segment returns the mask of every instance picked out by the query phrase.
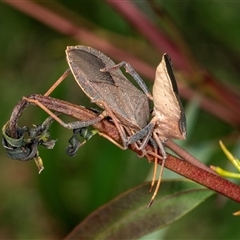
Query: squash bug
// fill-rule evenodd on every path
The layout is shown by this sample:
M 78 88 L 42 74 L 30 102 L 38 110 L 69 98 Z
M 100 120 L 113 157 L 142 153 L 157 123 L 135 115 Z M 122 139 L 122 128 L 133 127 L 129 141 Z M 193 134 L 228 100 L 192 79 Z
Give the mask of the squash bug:
M 162 60 L 158 66 L 156 70 L 155 80 L 153 87 L 153 95 L 152 99 L 154 104 L 153 118 L 151 119 L 150 123 L 138 132 L 129 137 L 128 145 L 141 139 L 144 139 L 139 147 L 140 150 L 145 148 L 151 137 L 152 137 L 155 142 L 159 148 L 161 152 L 163 161 L 162 162 L 162 166 L 157 186 L 150 202 L 149 206 L 151 205 L 156 195 L 159 188 L 162 173 L 165 160 L 167 156 L 163 145 L 169 138 L 182 139 L 182 140 L 186 139 L 186 120 L 185 115 L 180 98 L 178 94 L 178 89 L 176 81 L 172 69 L 170 57 L 166 54 L 164 54 Z M 157 167 L 157 162 L 155 162 L 155 166 Z M 152 186 L 154 184 L 152 181 Z
M 128 136 L 144 128 L 148 124 L 150 108 L 149 107 L 149 99 L 150 94 L 144 82 L 128 63 L 122 62 L 116 65 L 111 59 L 99 51 L 90 47 L 82 46 L 68 46 L 66 50 L 67 61 L 69 65 L 70 69 L 65 72 L 57 81 L 45 94 L 46 97 L 55 89 L 58 84 L 66 78 L 71 71 L 77 83 L 83 91 L 89 98 L 93 102 L 105 110 L 94 119 L 85 122 L 81 121 L 70 123 L 65 123 L 54 114 L 50 115 L 63 126 L 70 129 L 74 129 L 86 127 L 100 121 L 106 117 L 110 117 L 113 122 L 116 126 L 122 139 L 122 146 L 113 141 L 112 142 L 123 149 L 127 149 Z M 127 72 L 132 75 L 141 88 L 142 90 L 135 87 L 123 74 L 119 69 L 121 66 L 125 66 Z M 41 107 L 43 107 L 36 101 L 29 99 L 29 101 Z
M 156 151 L 159 147 L 162 157 L 162 165 L 157 185 L 155 189 L 154 193 L 148 206 L 152 204 L 160 185 L 163 168 L 166 157 L 166 153 L 163 145 L 169 138 L 186 139 L 186 123 L 185 116 L 178 93 L 177 84 L 172 70 L 170 58 L 164 53 L 161 63 L 157 66 L 155 81 L 153 87 L 153 97 L 149 92 L 144 82 L 140 77 L 128 63 L 122 62 L 116 65 L 112 60 L 102 53 L 92 48 L 84 46 L 71 46 L 66 48 L 67 61 L 74 77 L 79 86 L 94 104 L 95 103 L 105 110 L 96 118 L 86 122 L 75 122 L 66 124 L 54 114 L 50 115 L 63 126 L 70 129 L 84 128 L 100 121 L 107 116 L 111 118 L 118 130 L 122 140 L 122 149 L 126 149 L 129 144 L 134 144 L 140 150 L 144 151 L 147 144 L 150 140 Z M 137 89 L 123 74 L 119 68 L 124 66 L 126 70 L 134 79 L 138 83 L 142 90 Z M 53 90 L 70 72 L 68 69 L 45 95 L 49 95 Z M 149 123 L 150 110 L 149 109 L 149 99 L 153 100 L 154 106 L 153 117 Z M 151 188 L 153 187 L 157 166 L 157 158 L 155 155 L 155 166 L 154 175 Z M 38 104 L 37 102 L 31 100 L 29 101 Z

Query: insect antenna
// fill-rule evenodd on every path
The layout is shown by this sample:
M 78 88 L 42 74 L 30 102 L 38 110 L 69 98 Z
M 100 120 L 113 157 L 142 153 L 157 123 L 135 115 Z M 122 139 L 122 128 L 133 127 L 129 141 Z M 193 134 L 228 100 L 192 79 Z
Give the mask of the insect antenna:
M 155 148 L 154 151 L 154 168 L 152 180 L 151 185 L 149 191 L 149 193 L 151 193 L 153 188 L 155 184 L 156 177 L 158 165 L 158 159 L 157 152 L 157 148 Z
M 165 153 L 164 147 L 161 141 L 160 141 L 156 132 L 153 132 L 153 139 L 156 141 L 157 145 L 158 146 L 162 156 L 162 162 L 158 179 L 157 184 L 151 199 L 147 207 L 150 208 L 159 190 L 162 178 L 165 162 L 167 156 L 166 155 L 166 151 Z M 156 177 L 156 173 L 158 165 L 157 166 L 158 160 L 155 154 L 155 159 L 154 172 L 152 181 L 150 189 L 150 193 L 152 189 L 153 188 Z
M 60 83 L 68 76 L 71 71 L 69 70 L 71 69 L 67 69 L 62 75 L 62 77 L 61 75 L 57 81 L 56 79 L 56 81 L 48 90 L 44 95 L 45 96 L 49 96 Z

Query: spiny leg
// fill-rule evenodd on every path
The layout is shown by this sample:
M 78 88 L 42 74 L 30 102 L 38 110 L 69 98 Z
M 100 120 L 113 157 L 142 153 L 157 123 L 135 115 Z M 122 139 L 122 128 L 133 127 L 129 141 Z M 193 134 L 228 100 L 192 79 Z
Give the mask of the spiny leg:
M 71 69 L 67 69 L 59 79 L 54 83 L 44 95 L 45 96 L 49 96 L 60 83 L 68 76 L 71 71 L 69 70 Z
M 105 68 L 101 69 L 100 70 L 100 71 L 105 72 L 109 72 L 113 70 L 118 69 L 124 66 L 126 70 L 126 72 L 130 74 L 138 84 L 140 87 L 150 100 L 153 100 L 153 98 L 147 87 L 145 83 L 142 79 L 130 64 L 126 62 L 123 61 L 118 64 L 111 66 L 106 66 Z

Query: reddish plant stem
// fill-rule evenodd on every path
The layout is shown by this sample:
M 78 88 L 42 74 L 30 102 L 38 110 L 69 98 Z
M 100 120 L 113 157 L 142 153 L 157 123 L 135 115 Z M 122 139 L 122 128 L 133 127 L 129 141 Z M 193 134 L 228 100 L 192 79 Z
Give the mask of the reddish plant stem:
M 168 141 L 166 141 L 165 146 L 166 146 L 174 152 L 180 157 L 183 159 L 187 160 L 188 162 L 189 163 L 205 170 L 214 174 L 215 174 L 215 172 L 200 161 L 197 159 L 192 155 L 185 150 L 183 149 L 178 145 L 171 140 L 173 139 L 168 139 Z
M 134 5 L 131 1 L 116 1 L 106 0 L 106 2 L 122 15 L 137 31 L 141 33 L 141 35 L 152 43 L 161 54 L 167 52 L 172 58 L 177 67 L 191 73 L 193 69 L 191 63 L 186 59 L 185 59 L 183 54 L 180 50 L 178 46 L 167 37 L 163 32 L 159 31 L 159 28 L 152 22 L 147 17 L 147 16 L 136 7 Z
M 206 171 L 202 169 L 192 165 L 185 161 L 182 161 L 177 158 L 170 155 L 169 155 L 165 165 L 167 168 L 177 173 L 200 184 L 233 200 L 240 203 L 240 186 L 237 185 L 219 176 Z
M 153 79 L 155 71 L 153 67 L 146 63 L 140 60 L 136 57 L 131 54 L 116 47 L 110 43 L 110 42 L 100 38 L 88 30 L 74 23 L 65 17 L 46 8 L 38 3 L 31 1 L 20 1 L 4 0 L 4 2 L 24 13 L 28 15 L 59 32 L 64 35 L 69 36 L 78 41 L 87 43 L 90 46 L 100 50 L 105 54 L 114 58 L 120 61 L 129 61 L 133 66 L 137 66 L 139 69 L 139 73 L 145 73 L 149 79 Z
M 205 70 L 202 71 L 196 64 L 193 64 L 193 58 L 182 52 L 180 46 L 174 42 L 159 29 L 154 23 L 149 20 L 145 14 L 130 1 L 116 1 L 106 0 L 106 2 L 122 15 L 133 27 L 152 44 L 153 44 L 160 53 L 166 52 L 170 55 L 173 60 L 174 64 L 180 69 L 188 74 L 188 78 L 194 80 L 193 76 L 198 72 L 201 74 L 200 77 L 201 82 L 196 84 L 201 86 L 208 87 L 213 90 L 213 95 L 217 94 L 219 99 L 231 109 L 238 117 L 239 120 L 240 114 L 238 110 L 240 107 L 240 101 L 239 97 L 225 86 L 218 81 Z
M 81 106 L 57 99 L 41 95 L 32 95 L 27 98 L 37 100 L 41 103 L 47 108 L 57 112 L 62 113 L 75 118 L 82 121 L 86 121 L 87 120 L 96 118 L 97 114 L 92 111 Z M 24 111 L 29 105 L 29 103 L 25 100 L 21 100 L 15 107 L 11 115 L 9 122 L 9 136 L 13 138 L 17 138 L 17 124 L 19 120 L 19 119 Z M 111 135 L 116 141 L 117 142 L 121 142 L 120 137 L 117 130 L 114 125 L 110 122 L 106 120 L 97 123 L 93 125 L 93 127 L 102 133 L 105 134 L 105 133 Z
M 204 170 L 169 154 L 166 160 L 165 167 L 179 174 L 219 193 L 235 201 L 240 203 L 240 187 L 233 183 L 221 177 Z M 92 112 L 92 111 L 80 106 L 72 104 L 68 102 L 41 95 L 32 95 L 27 98 L 37 100 L 42 104 L 49 109 L 71 116 L 79 120 L 88 120 L 96 117 L 96 113 Z M 121 144 L 120 136 L 115 126 L 111 122 L 104 120 L 92 126 L 95 128 L 106 136 L 118 143 Z M 18 120 L 23 112 L 29 104 L 26 100 L 21 100 L 14 109 L 10 118 L 9 125 L 9 133 L 11 137 L 15 137 Z M 152 147 L 148 144 L 146 151 L 154 151 Z M 139 153 L 132 144 L 129 148 L 138 153 Z M 149 161 L 154 161 L 154 157 L 149 155 L 148 158 Z M 159 164 L 161 164 L 161 160 L 159 160 Z

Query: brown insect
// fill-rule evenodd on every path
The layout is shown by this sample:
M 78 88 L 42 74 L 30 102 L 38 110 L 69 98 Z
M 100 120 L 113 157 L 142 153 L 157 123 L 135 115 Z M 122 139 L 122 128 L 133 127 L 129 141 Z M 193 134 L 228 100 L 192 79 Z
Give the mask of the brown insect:
M 128 136 L 143 128 L 143 127 L 147 125 L 149 116 L 149 104 L 147 95 L 150 95 L 145 84 L 128 63 L 123 62 L 117 65 L 109 58 L 101 52 L 89 47 L 83 46 L 75 46 L 66 48 L 67 61 L 76 81 L 80 87 L 86 94 L 90 98 L 91 102 L 95 103 L 105 110 L 96 118 L 88 121 L 81 121 L 69 123 L 65 123 L 58 117 L 47 109 L 37 101 L 30 99 L 29 101 L 41 107 L 65 128 L 74 129 L 86 127 L 100 121 L 107 116 L 111 117 L 118 130 L 122 140 L 122 146 L 105 136 L 107 138 L 122 149 L 126 149 L 127 147 Z M 138 82 L 143 91 L 136 88 L 123 74 L 118 68 L 124 66 L 129 73 L 133 75 L 134 79 Z M 67 77 L 71 70 L 67 70 L 51 88 L 46 92 L 45 96 L 47 96 Z
M 148 142 L 151 141 L 157 152 L 157 148 L 160 149 L 163 160 L 158 182 L 156 188 L 149 205 L 151 205 L 158 191 L 166 157 L 166 153 L 163 145 L 166 140 L 170 138 L 185 139 L 186 135 L 186 123 L 185 116 L 179 96 L 176 81 L 173 74 L 169 57 L 165 53 L 161 62 L 157 68 L 155 81 L 153 88 L 153 96 L 149 93 L 145 84 L 139 76 L 129 64 L 125 62 L 116 65 L 112 60 L 102 53 L 92 48 L 83 46 L 76 46 L 74 47 L 67 47 L 66 52 L 68 63 L 76 81 L 80 87 L 90 99 L 90 100 L 105 110 L 99 116 L 91 120 L 71 123 L 65 123 L 42 105 L 36 101 L 29 99 L 29 102 L 35 103 L 41 107 L 63 126 L 70 129 L 82 128 L 93 124 L 100 121 L 107 116 L 111 117 L 119 132 L 122 140 L 122 146 L 105 136 L 106 137 L 121 148 L 126 149 L 129 144 L 134 144 L 140 150 L 147 154 L 144 150 Z M 142 89 L 142 91 L 133 86 L 118 68 L 125 66 L 127 72 L 130 73 Z M 45 95 L 49 95 L 56 87 L 70 72 L 68 69 Z M 149 106 L 148 99 L 153 100 L 154 104 L 153 119 L 148 124 L 149 114 Z M 153 188 L 157 165 L 157 157 L 155 157 L 155 167 L 151 190 Z
M 139 147 L 140 150 L 144 149 L 150 138 L 152 137 L 155 142 L 160 150 L 162 155 L 162 166 L 160 172 L 159 179 L 155 191 L 149 204 L 150 207 L 158 191 L 160 184 L 161 178 L 163 171 L 163 167 L 167 156 L 163 145 L 169 138 L 182 139 L 182 140 L 186 139 L 186 120 L 185 115 L 180 98 L 178 94 L 178 90 L 176 81 L 172 70 L 171 61 L 168 55 L 164 53 L 162 60 L 158 66 L 156 71 L 155 80 L 153 87 L 153 95 L 152 99 L 154 104 L 153 118 L 151 119 L 150 123 L 141 130 L 135 134 L 129 137 L 128 145 L 141 139 L 144 139 Z M 157 163 L 155 159 L 155 165 L 154 176 L 156 175 Z M 152 182 L 152 188 L 154 183 Z

